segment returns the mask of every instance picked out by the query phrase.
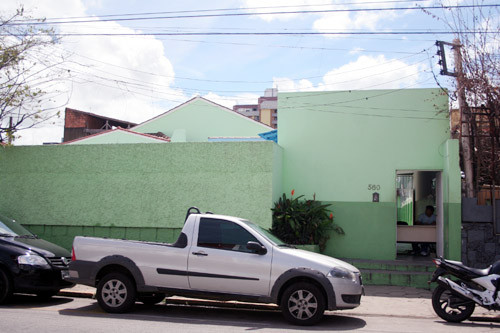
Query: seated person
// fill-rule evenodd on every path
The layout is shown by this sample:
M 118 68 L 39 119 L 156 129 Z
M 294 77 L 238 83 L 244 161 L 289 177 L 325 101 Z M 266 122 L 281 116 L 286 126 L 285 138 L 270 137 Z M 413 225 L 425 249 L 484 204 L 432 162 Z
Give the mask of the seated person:
M 430 206 L 426 206 L 426 208 L 425 213 L 420 214 L 417 219 L 415 225 L 435 225 L 436 223 L 436 216 L 434 213 L 434 207 L 429 205 Z M 413 248 L 413 253 L 415 254 L 419 254 L 423 256 L 428 256 L 430 253 L 429 248 L 429 244 L 427 243 L 414 243 L 412 244 Z

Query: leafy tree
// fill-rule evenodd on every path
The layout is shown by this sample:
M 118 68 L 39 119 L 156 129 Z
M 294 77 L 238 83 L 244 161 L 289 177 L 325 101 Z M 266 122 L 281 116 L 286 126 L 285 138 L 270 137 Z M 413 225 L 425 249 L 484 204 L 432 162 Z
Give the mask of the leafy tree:
M 454 34 L 453 46 L 451 51 L 455 54 L 454 82 L 451 91 L 451 97 L 458 101 L 461 111 L 461 123 L 451 130 L 456 137 L 461 139 L 461 166 L 465 173 L 464 194 L 468 197 L 473 197 L 485 185 L 500 185 L 500 11 L 498 7 L 481 7 L 487 2 L 480 0 L 471 8 L 443 9 L 442 15 L 427 13 L 445 24 Z M 443 6 L 447 3 L 442 0 L 440 2 Z
M 60 66 L 65 59 L 58 59 L 52 47 L 59 42 L 53 30 L 44 26 L 44 19 L 33 19 L 26 15 L 22 7 L 8 17 L 0 17 L 0 142 L 10 142 L 15 138 L 18 131 L 36 126 L 41 123 L 52 121 L 60 115 L 55 111 L 63 105 L 57 105 L 58 97 L 61 93 L 57 88 L 67 74 Z

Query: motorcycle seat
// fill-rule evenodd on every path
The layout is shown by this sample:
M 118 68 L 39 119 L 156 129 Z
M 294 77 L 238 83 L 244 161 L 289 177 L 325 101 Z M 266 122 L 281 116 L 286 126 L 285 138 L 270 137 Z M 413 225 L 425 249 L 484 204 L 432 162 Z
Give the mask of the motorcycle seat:
M 469 267 L 463 264 L 462 262 L 449 260 L 445 260 L 446 262 L 456 266 L 458 266 L 465 270 L 466 270 L 478 276 L 486 276 L 490 274 L 490 269 L 491 271 L 492 266 L 482 269 L 480 269 Z
M 478 275 L 479 276 L 485 276 L 489 275 L 489 274 L 491 267 L 490 265 L 489 267 L 482 269 L 478 269 L 465 266 L 463 267 L 465 268 L 473 273 Z

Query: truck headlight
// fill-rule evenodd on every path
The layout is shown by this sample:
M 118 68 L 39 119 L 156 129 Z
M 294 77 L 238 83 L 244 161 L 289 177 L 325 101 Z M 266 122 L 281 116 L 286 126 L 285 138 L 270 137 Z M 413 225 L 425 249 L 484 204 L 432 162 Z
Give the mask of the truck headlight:
M 22 265 L 35 266 L 42 268 L 48 269 L 52 268 L 51 267 L 47 261 L 42 257 L 34 254 L 28 254 L 26 255 L 22 255 L 17 257 L 18 264 Z
M 329 277 L 341 279 L 348 280 L 355 282 L 356 282 L 356 275 L 352 272 L 347 269 L 340 267 L 335 267 L 329 272 L 327 276 Z

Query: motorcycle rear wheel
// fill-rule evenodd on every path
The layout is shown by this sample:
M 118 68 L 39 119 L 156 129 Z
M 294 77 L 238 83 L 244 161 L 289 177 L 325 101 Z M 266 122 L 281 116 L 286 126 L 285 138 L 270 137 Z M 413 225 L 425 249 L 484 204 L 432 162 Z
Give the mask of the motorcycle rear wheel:
M 474 311 L 475 307 L 475 303 L 471 300 L 458 296 L 454 294 L 448 289 L 440 285 L 434 291 L 432 297 L 432 305 L 434 310 L 439 317 L 449 322 L 460 322 L 467 319 L 471 316 Z

